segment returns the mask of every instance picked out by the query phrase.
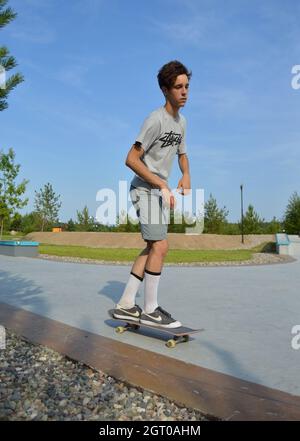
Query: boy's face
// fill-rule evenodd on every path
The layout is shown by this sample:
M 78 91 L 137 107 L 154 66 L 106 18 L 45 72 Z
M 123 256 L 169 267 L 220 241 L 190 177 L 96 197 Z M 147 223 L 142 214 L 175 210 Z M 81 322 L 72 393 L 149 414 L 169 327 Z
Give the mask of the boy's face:
M 189 81 L 187 75 L 183 74 L 182 75 L 178 75 L 173 86 L 168 90 L 164 88 L 165 92 L 166 99 L 170 101 L 171 104 L 175 107 L 179 108 L 184 106 L 188 98 L 189 85 Z

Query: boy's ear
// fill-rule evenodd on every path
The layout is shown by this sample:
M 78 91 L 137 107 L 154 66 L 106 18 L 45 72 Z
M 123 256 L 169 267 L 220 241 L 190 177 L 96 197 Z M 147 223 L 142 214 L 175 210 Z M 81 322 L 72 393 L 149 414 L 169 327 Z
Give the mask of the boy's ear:
M 167 90 L 163 85 L 162 90 L 163 93 L 165 97 L 166 96 Z

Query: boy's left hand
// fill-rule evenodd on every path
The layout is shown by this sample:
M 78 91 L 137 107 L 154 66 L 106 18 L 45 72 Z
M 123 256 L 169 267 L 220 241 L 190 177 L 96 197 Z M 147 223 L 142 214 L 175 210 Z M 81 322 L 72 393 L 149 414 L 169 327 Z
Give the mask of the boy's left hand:
M 177 192 L 184 196 L 190 194 L 191 187 L 190 176 L 188 175 L 183 175 L 181 179 L 179 181 L 177 187 Z

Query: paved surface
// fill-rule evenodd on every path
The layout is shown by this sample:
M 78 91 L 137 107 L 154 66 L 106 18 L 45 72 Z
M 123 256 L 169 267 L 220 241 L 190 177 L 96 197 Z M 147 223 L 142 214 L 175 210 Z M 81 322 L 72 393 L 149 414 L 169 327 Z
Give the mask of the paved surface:
M 283 264 L 242 267 L 165 267 L 161 277 L 159 298 L 161 306 L 169 311 L 184 324 L 194 327 L 204 327 L 205 331 L 197 335 L 188 343 L 179 345 L 174 349 L 166 348 L 161 339 L 156 338 L 151 329 L 146 336 L 128 332 L 122 335 L 117 335 L 106 312 L 119 300 L 129 276 L 131 266 L 96 265 L 59 262 L 21 257 L 0 256 L 0 301 L 65 323 L 88 331 L 220 372 L 300 396 L 300 379 L 299 374 L 300 350 L 291 349 L 292 327 L 300 324 L 300 260 Z M 143 306 L 143 288 L 136 301 Z

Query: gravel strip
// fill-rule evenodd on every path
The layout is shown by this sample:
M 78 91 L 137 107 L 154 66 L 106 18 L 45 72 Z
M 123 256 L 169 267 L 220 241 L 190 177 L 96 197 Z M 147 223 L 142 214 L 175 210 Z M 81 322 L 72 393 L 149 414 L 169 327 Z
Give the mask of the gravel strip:
M 249 260 L 239 261 L 231 261 L 209 262 L 202 262 L 180 263 L 164 263 L 164 266 L 186 266 L 190 267 L 203 266 L 203 267 L 210 266 L 236 266 L 259 265 L 286 263 L 295 261 L 296 259 L 290 256 L 286 255 L 280 255 L 273 253 L 253 253 L 253 257 Z M 45 254 L 39 254 L 37 258 L 48 260 L 78 263 L 106 265 L 129 265 L 133 264 L 133 261 L 109 261 L 75 257 L 61 256 L 57 256 Z
M 0 420 L 30 420 L 55 421 L 59 420 L 132 421 L 205 421 L 209 418 L 196 410 L 183 407 L 167 399 L 142 389 L 131 386 L 115 379 L 82 363 L 71 359 L 43 346 L 34 344 L 6 329 L 6 349 L 0 349 Z

